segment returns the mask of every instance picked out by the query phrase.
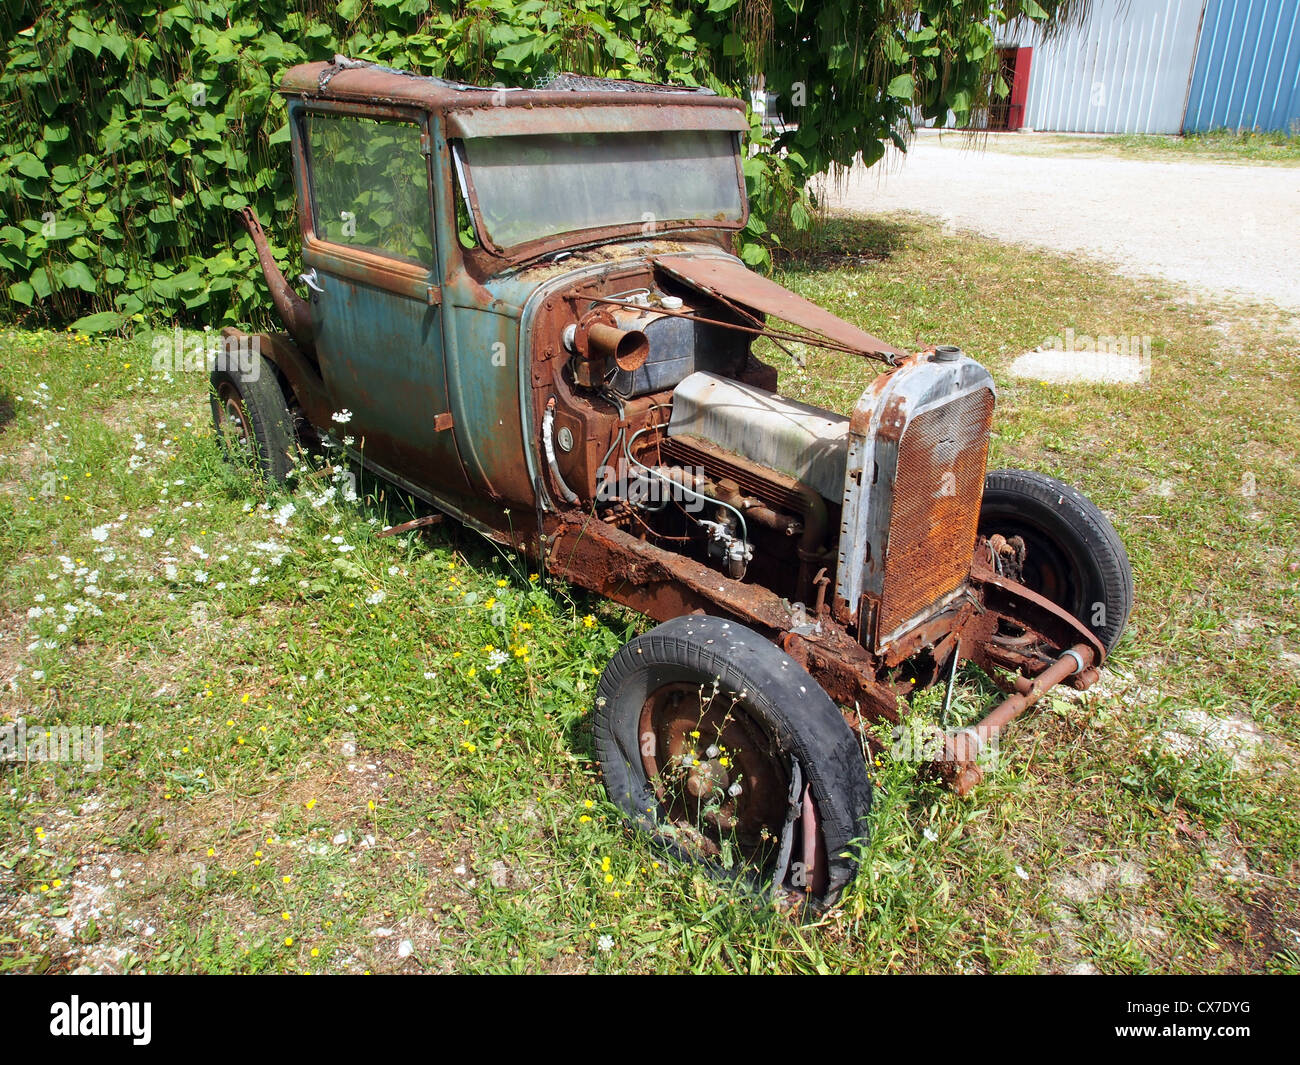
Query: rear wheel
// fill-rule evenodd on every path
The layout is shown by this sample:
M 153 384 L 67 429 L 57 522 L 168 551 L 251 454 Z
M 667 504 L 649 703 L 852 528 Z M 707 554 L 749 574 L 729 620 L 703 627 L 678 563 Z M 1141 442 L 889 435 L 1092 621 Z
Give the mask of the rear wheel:
M 610 797 L 631 819 L 677 856 L 699 863 L 718 876 L 737 879 L 784 902 L 796 902 L 818 912 L 832 904 L 857 869 L 848 846 L 865 835 L 872 791 L 861 746 L 830 698 L 796 662 L 752 630 L 719 618 L 690 615 L 669 621 L 627 644 L 607 666 L 596 695 L 595 744 Z
M 994 470 L 987 474 L 979 522 L 979 534 L 988 538 L 996 534 L 1015 544 L 1006 561 L 1009 575 L 1075 616 L 1097 636 L 1109 655 L 1123 634 L 1134 601 L 1132 568 L 1122 542 L 1106 516 L 1079 491 L 1051 477 L 1025 470 Z
M 283 482 L 292 466 L 291 457 L 296 449 L 296 437 L 293 420 L 278 382 L 273 364 L 259 354 L 249 374 L 218 370 L 211 373 L 211 408 L 214 425 L 227 456 L 233 461 L 252 464 L 264 478 L 274 482 Z

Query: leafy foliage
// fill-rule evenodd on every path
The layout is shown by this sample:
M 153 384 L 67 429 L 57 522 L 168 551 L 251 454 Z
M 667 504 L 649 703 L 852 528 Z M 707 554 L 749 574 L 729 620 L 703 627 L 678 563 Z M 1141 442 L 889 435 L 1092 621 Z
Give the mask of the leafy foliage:
M 274 87 L 288 66 L 342 54 L 478 84 L 530 85 L 559 70 L 698 85 L 741 96 L 761 73 L 794 127 L 773 138 L 755 115 L 746 172 L 754 213 L 738 249 L 749 264 L 767 267 L 774 223 L 805 229 L 810 219 L 805 180 L 831 167 L 877 161 L 890 143 L 903 147 L 914 114 L 965 123 L 1000 85 L 994 71 L 994 26 L 1012 17 L 1066 17 L 1080 4 L 1024 0 L 516 0 L 11 0 L 0 16 L 0 145 L 0 312 L 103 332 L 152 315 L 206 323 L 266 320 L 266 305 L 250 241 L 237 228 L 231 212 L 251 202 L 262 218 L 282 263 L 295 242 L 294 200 L 284 105 Z

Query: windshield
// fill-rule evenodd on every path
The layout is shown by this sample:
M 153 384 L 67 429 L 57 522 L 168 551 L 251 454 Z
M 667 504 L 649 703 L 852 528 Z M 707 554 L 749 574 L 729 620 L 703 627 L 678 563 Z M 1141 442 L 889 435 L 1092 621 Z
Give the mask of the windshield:
M 738 170 L 736 133 L 722 130 L 621 133 L 561 134 L 466 138 L 461 146 L 477 202 L 479 220 L 492 244 L 505 249 L 550 236 L 600 227 L 638 224 L 650 234 L 654 223 L 688 221 L 739 223 L 743 217 L 742 185 Z

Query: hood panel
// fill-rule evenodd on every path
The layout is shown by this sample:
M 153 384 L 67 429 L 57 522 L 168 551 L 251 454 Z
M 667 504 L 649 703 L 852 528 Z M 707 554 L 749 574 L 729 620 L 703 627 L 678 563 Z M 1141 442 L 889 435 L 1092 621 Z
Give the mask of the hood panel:
M 680 281 L 708 295 L 722 297 L 805 329 L 856 352 L 902 357 L 909 353 L 866 333 L 808 300 L 746 268 L 743 264 L 731 259 L 672 256 L 655 256 L 651 261 L 659 269 Z

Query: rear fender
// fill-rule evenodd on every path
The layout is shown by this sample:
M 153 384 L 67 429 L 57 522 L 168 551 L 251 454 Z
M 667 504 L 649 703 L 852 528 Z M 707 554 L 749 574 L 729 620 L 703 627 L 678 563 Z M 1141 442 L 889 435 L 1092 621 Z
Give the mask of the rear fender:
M 232 326 L 221 330 L 222 338 L 242 339 L 246 336 L 257 352 L 274 364 L 284 377 L 308 421 L 319 428 L 328 427 L 334 409 L 318 369 L 287 333 L 262 333 L 246 334 Z

